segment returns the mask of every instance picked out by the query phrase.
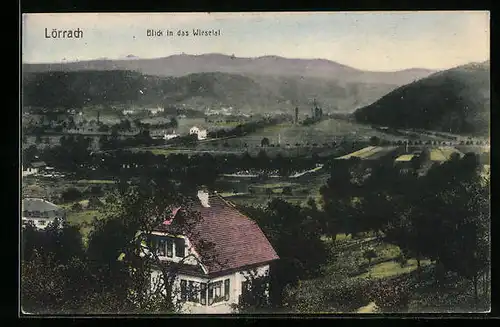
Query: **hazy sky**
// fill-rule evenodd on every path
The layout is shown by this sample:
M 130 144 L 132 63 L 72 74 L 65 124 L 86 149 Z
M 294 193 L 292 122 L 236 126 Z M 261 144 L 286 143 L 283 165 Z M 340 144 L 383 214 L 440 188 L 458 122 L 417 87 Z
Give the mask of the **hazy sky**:
M 23 62 L 54 62 L 84 60 L 103 58 L 122 58 L 130 54 L 143 58 L 163 57 L 181 53 L 192 54 L 215 53 L 233 54 L 238 57 L 248 57 L 274 55 L 292 58 L 323 58 L 361 69 L 379 71 L 397 70 L 414 67 L 436 69 L 443 69 L 475 61 L 489 60 L 489 12 L 457 12 L 384 12 L 260 13 L 188 13 L 184 14 L 162 13 L 128 13 L 30 14 L 23 16 Z M 50 32 L 54 29 L 82 29 L 84 33 L 83 39 L 61 39 L 45 38 L 45 28 Z M 192 29 L 220 29 L 221 36 L 192 37 Z M 147 37 L 147 29 L 172 30 L 175 36 Z M 191 34 L 187 37 L 177 36 L 178 30 L 187 30 Z

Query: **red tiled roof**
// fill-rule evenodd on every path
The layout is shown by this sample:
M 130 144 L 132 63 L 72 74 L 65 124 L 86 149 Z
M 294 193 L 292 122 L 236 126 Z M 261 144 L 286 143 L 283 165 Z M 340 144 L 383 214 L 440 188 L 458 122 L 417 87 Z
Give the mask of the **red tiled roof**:
M 271 261 L 279 258 L 274 249 L 260 228 L 253 220 L 241 213 L 234 207 L 220 196 L 212 194 L 209 198 L 209 203 L 210 207 L 204 207 L 200 204 L 194 205 L 193 210 L 199 211 L 201 218 L 193 229 L 193 234 L 189 238 L 194 244 L 198 244 L 202 241 L 208 242 L 214 245 L 213 251 L 209 255 L 215 257 L 215 260 L 200 258 L 210 274 Z M 158 228 L 164 230 L 168 227 L 164 225 Z

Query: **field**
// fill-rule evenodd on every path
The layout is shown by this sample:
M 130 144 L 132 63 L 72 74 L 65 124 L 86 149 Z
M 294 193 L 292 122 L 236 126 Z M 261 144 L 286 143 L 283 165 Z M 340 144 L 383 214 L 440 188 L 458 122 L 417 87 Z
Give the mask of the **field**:
M 84 210 L 76 212 L 74 211 L 69 211 L 67 215 L 67 222 L 71 225 L 79 227 L 83 238 L 84 244 L 86 244 L 88 237 L 88 235 L 91 229 L 90 224 L 94 218 L 99 218 L 100 214 L 98 210 Z
M 296 125 L 289 123 L 266 127 L 250 135 L 245 136 L 238 139 L 242 142 L 253 146 L 260 145 L 263 138 L 267 137 L 272 144 L 278 144 L 278 140 L 283 145 L 287 144 L 294 145 L 298 143 L 306 145 L 306 142 L 319 144 L 330 143 L 337 141 L 342 137 L 368 139 L 372 136 L 376 136 L 380 138 L 389 138 L 390 136 L 381 132 L 376 131 L 369 126 L 352 123 L 344 120 L 334 119 L 328 119 L 313 125 L 308 126 Z
M 216 186 L 219 192 L 232 202 L 241 205 L 255 205 L 260 206 L 265 205 L 274 198 L 280 198 L 291 203 L 299 205 L 305 205 L 309 198 L 314 198 L 318 204 L 320 200 L 319 188 L 325 184 L 330 175 L 317 170 L 311 173 L 295 178 L 271 178 L 264 180 L 260 180 L 249 178 L 220 178 L 217 182 Z M 283 194 L 283 189 L 288 186 L 291 190 L 291 194 Z
M 453 147 L 441 147 L 437 148 L 433 148 L 430 152 L 430 160 L 433 161 L 445 161 L 450 160 L 451 157 L 453 153 L 457 153 L 461 158 L 463 155 L 463 153 Z

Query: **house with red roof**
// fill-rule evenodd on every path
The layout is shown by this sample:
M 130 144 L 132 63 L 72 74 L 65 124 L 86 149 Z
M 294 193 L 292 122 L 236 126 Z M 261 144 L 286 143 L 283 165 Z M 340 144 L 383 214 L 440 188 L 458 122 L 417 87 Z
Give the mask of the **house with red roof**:
M 174 229 L 176 217 L 181 210 L 177 209 L 173 211 L 172 219 L 166 221 L 152 232 L 154 238 L 152 242 L 161 261 L 177 265 L 177 271 L 172 292 L 182 304 L 181 312 L 198 314 L 215 313 L 233 313 L 233 304 L 238 304 L 243 293 L 249 290 L 249 284 L 252 278 L 269 274 L 270 263 L 280 258 L 260 228 L 254 221 L 237 210 L 235 206 L 217 194 L 211 195 L 205 192 L 199 192 L 198 197 L 200 201 L 192 208 L 201 215 L 190 231 L 181 236 Z M 158 269 L 152 271 L 151 278 L 152 288 L 161 280 L 161 273 Z M 204 253 L 201 249 L 202 244 L 211 244 L 210 251 Z

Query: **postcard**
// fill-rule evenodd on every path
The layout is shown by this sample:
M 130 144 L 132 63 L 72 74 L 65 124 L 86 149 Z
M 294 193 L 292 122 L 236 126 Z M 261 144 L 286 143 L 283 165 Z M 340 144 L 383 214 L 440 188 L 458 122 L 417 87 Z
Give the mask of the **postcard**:
M 488 11 L 408 12 L 101 13 L 23 14 L 22 19 L 21 193 L 20 312 L 25 315 L 182 314 L 301 314 L 330 315 L 398 313 L 489 313 L 491 299 L 490 220 L 490 20 Z

